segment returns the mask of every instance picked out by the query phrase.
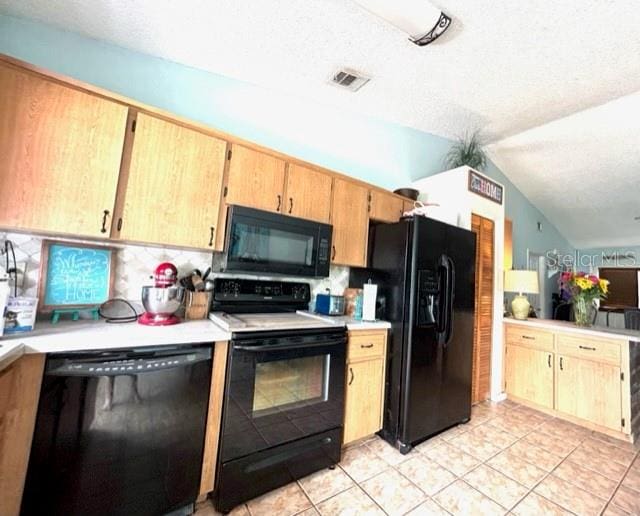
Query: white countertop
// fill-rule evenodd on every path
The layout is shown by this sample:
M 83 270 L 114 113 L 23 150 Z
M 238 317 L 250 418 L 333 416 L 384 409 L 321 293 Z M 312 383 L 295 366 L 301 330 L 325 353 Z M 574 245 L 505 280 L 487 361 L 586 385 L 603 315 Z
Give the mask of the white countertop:
M 360 320 L 347 316 L 331 316 L 304 311 L 297 312 L 329 322 L 337 326 L 345 326 L 349 331 L 366 330 L 375 330 L 390 329 L 392 325 L 388 322 L 379 320 L 373 321 L 366 321 Z
M 37 323 L 35 331 L 3 336 L 0 340 L 0 370 L 10 363 L 10 357 L 14 360 L 25 353 L 44 353 L 94 350 L 210 342 L 225 341 L 230 339 L 230 334 L 211 322 L 207 320 L 187 321 L 172 326 L 145 326 L 137 323 L 109 324 L 103 321 L 61 321 L 54 325 L 49 322 L 41 321 Z
M 186 321 L 176 325 L 155 327 L 141 325 L 136 323 L 110 324 L 103 321 L 61 321 L 54 325 L 47 321 L 38 321 L 35 331 L 3 336 L 0 340 L 0 371 L 25 353 L 45 353 L 98 350 L 124 348 L 226 341 L 231 339 L 231 334 L 207 319 L 195 321 Z M 390 323 L 383 321 L 370 322 L 357 320 L 344 316 L 327 316 L 305 312 L 300 312 L 335 326 L 345 326 L 349 331 L 387 329 L 391 327 Z
M 640 331 L 611 328 L 601 326 L 583 327 L 576 326 L 573 322 L 543 319 L 527 319 L 526 321 L 505 317 L 503 321 L 508 324 L 515 324 L 547 329 L 552 330 L 561 330 L 564 332 L 580 334 L 587 336 L 591 336 L 605 338 L 613 338 L 628 341 L 635 341 L 640 342 Z

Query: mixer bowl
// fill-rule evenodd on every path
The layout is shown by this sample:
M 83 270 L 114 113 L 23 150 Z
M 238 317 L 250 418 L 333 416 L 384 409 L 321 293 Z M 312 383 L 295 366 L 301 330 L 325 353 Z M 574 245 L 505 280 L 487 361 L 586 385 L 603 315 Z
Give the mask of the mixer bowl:
M 169 316 L 176 312 L 181 305 L 184 297 L 184 287 L 170 287 L 162 288 L 146 286 L 142 288 L 142 303 L 146 311 L 150 314 L 162 316 Z

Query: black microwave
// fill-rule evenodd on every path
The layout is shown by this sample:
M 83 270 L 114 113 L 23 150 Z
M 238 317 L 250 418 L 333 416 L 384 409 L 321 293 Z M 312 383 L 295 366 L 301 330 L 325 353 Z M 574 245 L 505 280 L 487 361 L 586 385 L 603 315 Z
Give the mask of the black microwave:
M 270 212 L 239 206 L 231 206 L 228 211 L 228 216 L 226 232 L 225 251 L 221 271 L 232 272 L 258 273 L 321 278 L 329 276 L 332 225 Z

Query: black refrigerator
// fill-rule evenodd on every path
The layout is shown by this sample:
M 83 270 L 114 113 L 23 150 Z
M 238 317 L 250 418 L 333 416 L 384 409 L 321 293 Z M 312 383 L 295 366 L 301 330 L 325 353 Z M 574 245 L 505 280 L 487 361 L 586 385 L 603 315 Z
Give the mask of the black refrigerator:
M 388 348 L 384 416 L 381 436 L 404 453 L 423 440 L 452 426 L 469 420 L 471 405 L 472 356 L 474 325 L 475 252 L 476 244 L 475 234 L 470 231 L 425 217 L 417 217 L 390 224 L 382 224 L 372 227 L 369 235 L 368 269 L 351 269 L 349 286 L 358 287 L 370 280 L 378 285 L 379 316 L 392 324 Z

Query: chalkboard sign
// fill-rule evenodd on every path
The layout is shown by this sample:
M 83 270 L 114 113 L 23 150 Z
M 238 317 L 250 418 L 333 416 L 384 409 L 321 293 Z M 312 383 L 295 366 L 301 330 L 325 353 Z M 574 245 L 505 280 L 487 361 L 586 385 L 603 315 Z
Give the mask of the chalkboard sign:
M 63 308 L 87 308 L 99 305 L 111 297 L 111 292 L 113 283 L 115 251 L 113 248 L 81 244 L 47 241 L 43 241 L 40 289 L 40 310 L 45 312 Z

